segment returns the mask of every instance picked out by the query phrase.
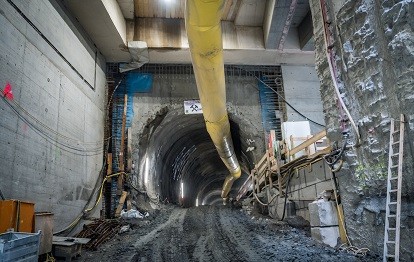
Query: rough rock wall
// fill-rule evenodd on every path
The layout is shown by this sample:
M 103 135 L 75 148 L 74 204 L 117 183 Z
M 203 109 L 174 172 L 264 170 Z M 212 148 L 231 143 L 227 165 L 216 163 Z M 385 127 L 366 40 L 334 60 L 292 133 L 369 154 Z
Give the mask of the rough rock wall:
M 414 260 L 414 253 L 412 249 L 414 242 L 412 236 L 414 232 L 414 201 L 412 195 L 414 188 L 412 142 L 414 123 L 413 89 L 414 69 L 414 1 L 384 1 L 355 0 L 351 1 L 327 1 L 328 19 L 333 36 L 335 57 L 341 92 L 350 112 L 360 129 L 362 140 L 361 146 L 352 146 L 346 153 L 346 165 L 339 174 L 342 199 L 344 206 L 348 233 L 353 244 L 360 247 L 367 247 L 378 254 L 382 254 L 385 214 L 386 180 L 388 160 L 389 125 L 391 117 L 398 120 L 400 113 L 404 113 L 408 121 L 404 157 L 405 164 L 403 178 L 401 230 L 401 257 L 408 261 Z M 331 140 L 341 140 L 340 116 L 326 58 L 322 15 L 319 0 L 310 0 L 313 18 L 316 52 L 316 65 L 321 84 L 321 92 L 328 133 Z

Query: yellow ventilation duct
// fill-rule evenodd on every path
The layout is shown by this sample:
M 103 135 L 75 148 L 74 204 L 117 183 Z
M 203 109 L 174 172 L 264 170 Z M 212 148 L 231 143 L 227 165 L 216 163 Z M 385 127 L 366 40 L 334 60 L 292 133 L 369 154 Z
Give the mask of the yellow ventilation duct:
M 234 151 L 230 130 L 230 126 L 226 106 L 226 98 L 223 55 L 223 50 L 221 28 L 221 19 L 224 1 L 222 0 L 187 0 L 185 17 L 187 34 L 197 86 L 207 130 L 222 160 L 230 172 L 224 182 L 221 196 L 226 199 L 234 181 L 240 177 L 241 173 L 241 169 Z

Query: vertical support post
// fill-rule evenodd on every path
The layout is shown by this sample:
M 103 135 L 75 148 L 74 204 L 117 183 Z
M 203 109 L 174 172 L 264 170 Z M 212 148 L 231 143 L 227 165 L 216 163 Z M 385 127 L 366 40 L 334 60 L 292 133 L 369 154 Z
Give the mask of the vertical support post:
M 125 169 L 124 157 L 125 137 L 125 131 L 126 119 L 127 105 L 128 97 L 125 93 L 124 100 L 124 104 L 122 121 L 121 136 L 120 150 L 119 157 L 119 171 L 124 173 Z M 118 176 L 118 194 L 119 196 L 122 192 L 123 188 L 124 175 L 122 174 Z
M 107 156 L 107 171 L 106 175 L 108 176 L 112 174 L 112 153 L 108 153 Z M 107 182 L 111 182 L 112 178 L 108 178 L 107 181 Z
M 128 128 L 127 131 L 127 153 L 126 164 L 127 162 L 126 172 L 130 173 L 132 169 L 132 133 L 131 128 Z
M 272 185 L 271 172 L 271 168 L 270 155 L 273 150 L 272 148 L 273 147 L 269 148 L 270 149 L 266 151 L 266 166 L 267 164 L 266 173 L 264 173 L 268 175 L 267 179 L 265 176 L 265 180 L 268 179 L 269 186 L 267 188 L 267 202 L 268 204 L 271 199 L 271 190 L 270 192 Z

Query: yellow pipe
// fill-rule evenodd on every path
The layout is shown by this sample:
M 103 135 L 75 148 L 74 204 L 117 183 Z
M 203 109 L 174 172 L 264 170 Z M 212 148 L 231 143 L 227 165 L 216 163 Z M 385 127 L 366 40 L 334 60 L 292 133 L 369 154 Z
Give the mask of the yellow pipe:
M 234 181 L 240 177 L 241 173 L 241 169 L 234 151 L 230 130 L 230 126 L 226 106 L 226 98 L 223 55 L 223 51 L 221 27 L 221 18 L 223 10 L 224 0 L 187 0 L 185 18 L 188 39 L 197 86 L 207 130 L 222 160 L 230 172 L 224 182 L 221 196 L 226 199 Z

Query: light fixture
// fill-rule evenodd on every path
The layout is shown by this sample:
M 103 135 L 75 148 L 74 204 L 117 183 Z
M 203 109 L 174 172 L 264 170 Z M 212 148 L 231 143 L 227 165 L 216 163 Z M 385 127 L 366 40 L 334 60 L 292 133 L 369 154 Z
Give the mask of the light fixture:
M 150 158 L 146 157 L 145 170 L 144 176 L 144 180 L 145 186 L 147 186 L 149 173 L 149 163 L 150 165 L 149 159 Z
M 181 198 L 184 198 L 184 185 L 182 181 L 181 184 Z

